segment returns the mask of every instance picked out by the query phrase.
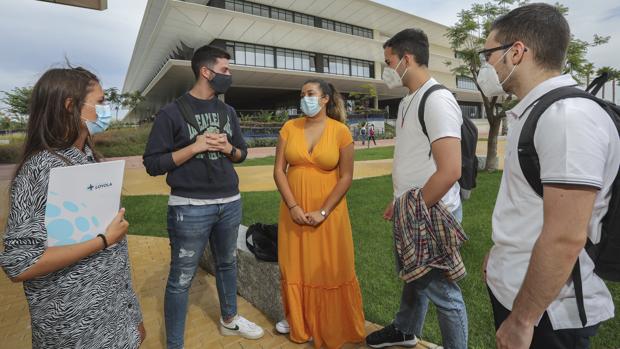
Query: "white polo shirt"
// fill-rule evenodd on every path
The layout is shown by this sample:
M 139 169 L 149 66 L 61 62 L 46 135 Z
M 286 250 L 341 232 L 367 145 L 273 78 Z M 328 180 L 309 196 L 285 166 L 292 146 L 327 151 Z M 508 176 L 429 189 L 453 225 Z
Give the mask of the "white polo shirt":
M 607 210 L 611 185 L 617 174 L 620 163 L 620 139 L 609 115 L 593 101 L 581 98 L 572 98 L 558 101 L 550 106 L 540 117 L 534 138 L 534 142 L 540 161 L 542 183 L 554 183 L 583 185 L 599 188 L 588 230 L 588 236 L 594 243 L 600 240 L 601 221 Z M 547 92 L 559 87 L 577 84 L 570 75 L 562 75 L 545 81 L 530 91 L 521 102 L 506 114 L 512 119 L 508 133 L 504 171 L 492 219 L 494 245 L 491 250 L 487 268 L 487 283 L 494 295 L 505 308 L 511 309 L 527 271 L 533 247 L 543 228 L 543 201 L 528 184 L 519 165 L 517 146 L 522 127 L 532 108 L 526 108 Z M 589 327 L 614 316 L 614 306 L 611 295 L 603 281 L 593 271 L 595 265 L 583 249 L 579 256 L 583 288 L 584 304 Z M 570 279 L 546 310 L 554 330 L 583 327 L 579 318 L 572 279 Z
M 427 98 L 425 108 L 425 121 L 429 139 L 423 132 L 418 117 L 419 104 L 424 93 L 432 86 L 439 83 L 432 78 L 415 92 L 404 97 L 399 105 L 396 123 L 396 137 L 392 176 L 393 181 L 394 197 L 399 197 L 414 187 L 422 187 L 437 170 L 432 154 L 429 158 L 430 147 L 429 138 L 431 143 L 438 139 L 448 137 L 461 138 L 462 115 L 460 107 L 450 91 L 444 89 L 435 91 Z M 452 212 L 460 206 L 460 188 L 457 181 L 441 200 Z

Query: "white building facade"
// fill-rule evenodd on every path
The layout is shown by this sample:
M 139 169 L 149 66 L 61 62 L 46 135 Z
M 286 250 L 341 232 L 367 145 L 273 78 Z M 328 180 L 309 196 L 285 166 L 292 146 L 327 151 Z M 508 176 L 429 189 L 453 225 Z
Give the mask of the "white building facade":
M 297 112 L 300 87 L 309 78 L 321 78 L 332 83 L 341 91 L 347 100 L 350 92 L 366 92 L 370 83 L 377 89 L 378 101 L 374 106 L 395 113 L 399 101 L 406 93 L 404 88 L 391 90 L 380 80 L 384 62 L 382 45 L 387 39 L 403 29 L 415 27 L 421 29 L 428 35 L 430 47 L 430 71 L 435 78 L 454 92 L 465 114 L 474 118 L 481 115 L 480 96 L 470 78 L 455 76 L 444 62 L 451 61 L 457 64 L 445 34 L 448 27 L 368 0 L 224 0 L 149 0 L 145 12 L 125 81 L 123 92 L 139 90 L 146 100 L 127 115 L 126 120 L 134 121 L 152 117 L 160 108 L 189 89 L 194 81 L 190 61 L 193 50 L 207 44 L 215 45 L 227 50 L 231 54 L 232 86 L 224 98 L 242 114 L 265 110 L 287 110 L 290 115 Z

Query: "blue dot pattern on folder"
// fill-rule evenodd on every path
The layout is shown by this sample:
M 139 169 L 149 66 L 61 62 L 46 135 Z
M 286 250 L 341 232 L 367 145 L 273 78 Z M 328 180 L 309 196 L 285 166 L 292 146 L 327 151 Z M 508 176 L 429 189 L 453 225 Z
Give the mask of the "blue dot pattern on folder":
M 79 208 L 75 203 L 69 201 L 65 201 L 63 204 L 63 207 L 69 211 L 74 212 L 78 212 Z
M 54 246 L 60 246 L 74 244 L 84 242 L 92 239 L 96 231 L 100 224 L 98 220 L 95 216 L 88 217 L 82 216 L 87 212 L 79 212 L 88 206 L 83 203 L 79 204 L 71 201 L 64 201 L 60 206 L 49 201 L 53 201 L 48 197 L 46 212 L 47 232 L 50 239 L 54 240 Z
M 75 219 L 75 225 L 79 230 L 83 232 L 87 232 L 90 226 L 90 225 L 87 219 L 83 217 L 79 217 Z
M 57 217 L 61 214 L 61 210 L 57 206 L 52 204 L 48 204 L 46 208 L 46 216 L 49 217 Z

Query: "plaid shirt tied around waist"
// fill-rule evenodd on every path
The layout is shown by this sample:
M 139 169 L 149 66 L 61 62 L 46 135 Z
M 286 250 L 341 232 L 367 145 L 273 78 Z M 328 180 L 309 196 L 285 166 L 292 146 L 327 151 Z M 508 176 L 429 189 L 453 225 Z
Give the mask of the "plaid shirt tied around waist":
M 461 226 L 444 204 L 440 201 L 429 209 L 422 198 L 422 190 L 418 188 L 413 188 L 394 201 L 393 230 L 399 277 L 408 283 L 421 277 L 433 269 L 439 269 L 444 271 L 447 278 L 453 281 L 458 281 L 466 276 L 466 270 L 459 249 L 467 238 Z

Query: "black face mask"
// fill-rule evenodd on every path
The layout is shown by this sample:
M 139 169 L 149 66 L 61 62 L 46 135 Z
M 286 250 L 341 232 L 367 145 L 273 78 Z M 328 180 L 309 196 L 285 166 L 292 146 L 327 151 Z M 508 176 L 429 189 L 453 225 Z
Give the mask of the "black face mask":
M 223 94 L 227 92 L 232 83 L 232 77 L 231 75 L 227 75 L 215 72 L 211 70 L 215 75 L 212 80 L 209 80 L 209 82 L 216 94 Z

